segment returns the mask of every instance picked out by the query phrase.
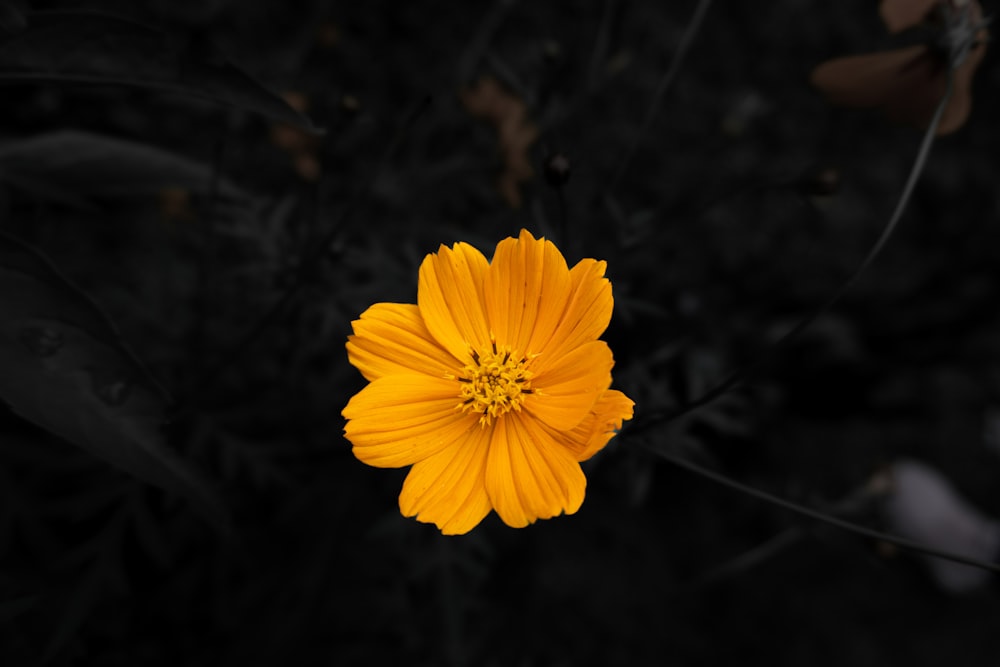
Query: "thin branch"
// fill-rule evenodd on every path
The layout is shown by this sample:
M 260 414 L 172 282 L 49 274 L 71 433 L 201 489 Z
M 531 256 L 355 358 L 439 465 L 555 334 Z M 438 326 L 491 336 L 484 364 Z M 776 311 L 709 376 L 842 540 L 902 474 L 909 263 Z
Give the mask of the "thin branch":
M 462 601 L 459 588 L 456 584 L 454 571 L 456 560 L 454 552 L 455 546 L 452 539 L 448 536 L 437 535 L 437 541 L 439 550 L 440 600 L 442 608 L 445 636 L 445 651 L 450 667 L 462 667 L 466 665 L 464 641 Z
M 915 542 L 866 527 L 776 496 L 736 481 L 722 474 L 704 467 L 691 461 L 654 447 L 646 443 L 641 443 L 648 451 L 669 462 L 723 486 L 786 510 L 858 535 L 890 544 L 906 550 L 990 571 L 996 573 L 1000 573 L 1000 564 L 981 561 L 950 552 L 943 551 Z
M 459 59 L 458 73 L 459 85 L 463 86 L 468 84 L 477 66 L 487 51 L 490 42 L 495 34 L 502 24 L 507 14 L 516 4 L 516 0 L 498 0 L 484 17 L 478 29 L 463 52 Z
M 598 32 L 594 47 L 589 70 L 588 91 L 592 93 L 596 90 L 600 75 L 600 71 L 607 56 L 611 33 L 611 26 L 616 10 L 617 0 L 605 0 Z
M 567 250 L 568 255 L 572 256 L 571 245 L 571 239 L 569 223 L 569 211 L 563 186 L 555 187 L 559 213 L 559 221 L 560 239 L 563 245 Z
M 685 592 L 695 591 L 713 585 L 738 574 L 741 574 L 763 563 L 798 542 L 807 534 L 797 525 L 784 530 L 771 538 L 713 568 L 699 577 L 692 583 L 684 587 Z
M 714 401 L 746 380 L 771 361 L 774 355 L 821 316 L 830 310 L 860 278 L 880 253 L 894 232 L 912 195 L 918 180 L 926 164 L 941 119 L 951 97 L 954 85 L 954 74 L 949 70 L 946 90 L 924 135 L 918 152 L 903 190 L 885 228 L 865 257 L 843 284 L 816 309 L 783 335 L 757 360 L 733 372 L 723 381 L 696 399 L 676 409 L 654 412 L 627 427 L 634 435 L 643 432 L 653 425 L 678 418 Z
M 661 103 L 672 85 L 700 29 L 704 17 L 711 4 L 711 0 L 700 0 L 681 39 L 678 49 L 668 69 L 660 79 L 643 122 L 628 149 L 608 188 L 608 192 L 614 192 L 625 173 L 637 150 L 639 145 L 657 117 Z

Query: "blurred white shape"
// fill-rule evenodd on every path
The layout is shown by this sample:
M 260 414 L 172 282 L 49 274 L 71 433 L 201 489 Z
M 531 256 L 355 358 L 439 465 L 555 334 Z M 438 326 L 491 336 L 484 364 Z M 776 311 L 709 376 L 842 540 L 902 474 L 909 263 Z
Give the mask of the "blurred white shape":
M 982 561 L 997 562 L 1000 557 L 1000 523 L 971 506 L 937 470 L 923 463 L 906 459 L 895 462 L 890 470 L 891 486 L 884 505 L 886 518 L 894 534 L 933 548 Z M 940 588 L 949 593 L 959 594 L 972 592 L 988 584 L 992 574 L 988 571 L 934 557 L 923 556 L 933 578 Z

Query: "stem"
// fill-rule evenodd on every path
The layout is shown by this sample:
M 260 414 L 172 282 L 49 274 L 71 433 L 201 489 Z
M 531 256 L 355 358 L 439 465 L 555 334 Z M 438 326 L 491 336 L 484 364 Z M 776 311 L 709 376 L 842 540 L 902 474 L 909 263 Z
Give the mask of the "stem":
M 439 547 L 439 563 L 441 582 L 441 600 L 445 629 L 445 650 L 449 664 L 453 667 L 461 667 L 466 664 L 462 638 L 462 614 L 458 589 L 456 585 L 453 569 L 455 560 L 452 552 L 453 546 L 449 536 L 436 535 Z
M 571 241 L 569 226 L 569 218 L 568 207 L 564 191 L 565 186 L 555 187 L 559 210 L 560 237 L 563 245 L 568 255 L 572 256 L 570 245 Z
M 711 3 L 711 0 L 700 0 L 681 39 L 678 49 L 670 66 L 659 82 L 643 122 L 628 149 L 608 188 L 608 192 L 614 192 L 625 173 L 641 141 L 656 119 L 660 105 L 675 80 L 700 28 L 703 19 Z
M 911 169 L 906 183 L 886 226 L 863 260 L 840 287 L 815 310 L 783 335 L 757 360 L 733 372 L 723 381 L 693 401 L 673 410 L 660 410 L 638 420 L 628 428 L 634 435 L 643 432 L 655 424 L 676 419 L 712 402 L 749 378 L 769 362 L 775 354 L 822 315 L 829 311 L 859 279 L 883 249 L 894 232 L 913 193 L 917 182 L 926 164 L 940 122 L 953 90 L 954 74 L 949 69 L 946 89 L 925 132 L 918 153 Z
M 507 14 L 515 4 L 517 0 L 498 0 L 484 17 L 478 29 L 474 34 L 459 60 L 458 77 L 460 87 L 468 84 L 476 67 L 480 61 L 494 35 L 502 24 Z
M 215 269 L 216 239 L 215 239 L 220 191 L 229 131 L 228 124 L 223 136 L 217 141 L 213 155 L 212 170 L 203 228 L 204 246 L 197 260 L 196 267 L 197 293 L 194 297 L 192 306 L 196 314 L 190 334 L 190 349 L 194 357 L 200 361 L 204 360 L 207 323 L 211 313 L 213 292 L 212 288 Z
M 935 549 L 922 544 L 875 530 L 790 501 L 738 482 L 720 473 L 710 470 L 691 461 L 674 455 L 643 443 L 644 448 L 656 455 L 678 466 L 716 483 L 786 510 L 809 518 L 865 537 L 891 544 L 900 548 L 986 570 L 1000 574 L 1000 564 L 984 562 L 956 554 Z
M 789 547 L 797 543 L 805 536 L 805 532 L 800 528 L 796 526 L 786 529 L 762 543 L 740 554 L 713 568 L 683 589 L 687 591 L 695 591 L 715 584 L 737 574 L 745 572 L 773 557 Z
M 588 91 L 592 93 L 597 88 L 597 84 L 601 76 L 601 70 L 606 58 L 610 41 L 611 27 L 617 4 L 616 0 L 605 0 L 600 25 L 594 47 L 589 70 Z

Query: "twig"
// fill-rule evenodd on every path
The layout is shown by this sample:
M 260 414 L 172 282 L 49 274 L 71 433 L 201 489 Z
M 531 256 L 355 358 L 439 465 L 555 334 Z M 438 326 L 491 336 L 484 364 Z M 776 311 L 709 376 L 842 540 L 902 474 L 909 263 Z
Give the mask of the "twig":
M 203 360 L 204 347 L 206 336 L 206 328 L 211 309 L 212 293 L 216 246 L 215 239 L 221 185 L 223 174 L 229 130 L 228 124 L 225 132 L 216 144 L 213 155 L 211 178 L 208 193 L 208 202 L 204 208 L 205 214 L 203 230 L 204 246 L 196 264 L 198 290 L 194 299 L 193 308 L 196 314 L 190 335 L 190 350 L 197 360 Z
M 660 80 L 644 119 L 610 184 L 607 192 L 614 192 L 625 173 L 640 143 L 656 119 L 660 104 L 673 83 L 697 35 L 704 17 L 711 4 L 711 0 L 700 0 L 681 39 L 677 52 L 674 57 L 669 68 Z
M 880 253 L 894 232 L 910 199 L 928 158 L 940 122 L 953 90 L 954 80 L 953 71 L 948 71 L 946 90 L 924 135 L 917 155 L 903 190 L 885 228 L 859 265 L 839 288 L 816 309 L 779 338 L 762 356 L 748 365 L 733 372 L 723 381 L 693 401 L 673 410 L 662 410 L 638 419 L 626 428 L 634 434 L 642 433 L 653 425 L 678 418 L 714 401 L 750 377 L 769 362 L 775 354 L 822 315 L 829 311 L 859 279 Z
M 647 443 L 641 443 L 647 450 L 671 463 L 728 488 L 789 511 L 832 526 L 872 539 L 891 544 L 900 548 L 990 571 L 996 573 L 1000 573 L 1000 564 L 981 561 L 953 553 L 938 550 L 919 543 L 878 531 L 787 500 L 736 481 L 722 474 L 652 446 Z
M 439 563 L 441 583 L 440 595 L 445 629 L 445 649 L 450 667 L 462 667 L 466 664 L 463 638 L 461 601 L 455 580 L 454 567 L 455 559 L 453 553 L 454 546 L 451 537 L 436 535 L 439 549 Z
M 571 248 L 571 239 L 569 225 L 569 216 L 568 207 L 563 186 L 555 188 L 559 211 L 559 220 L 560 238 L 564 247 L 567 249 L 567 253 L 572 255 Z
M 610 41 L 611 26 L 618 0 L 605 0 L 599 29 L 595 43 L 591 60 L 588 87 L 588 91 L 592 93 L 596 90 L 598 82 L 600 78 L 599 73 L 607 55 L 608 48 Z
M 791 546 L 797 543 L 805 536 L 805 532 L 800 528 L 796 526 L 786 529 L 762 543 L 713 568 L 688 585 L 683 588 L 684 592 L 689 592 L 713 585 L 729 577 L 746 571 L 761 564 Z
M 478 29 L 475 33 L 459 59 L 458 76 L 460 86 L 467 85 L 477 65 L 484 55 L 493 36 L 502 24 L 506 14 L 515 4 L 517 0 L 498 0 L 484 17 Z

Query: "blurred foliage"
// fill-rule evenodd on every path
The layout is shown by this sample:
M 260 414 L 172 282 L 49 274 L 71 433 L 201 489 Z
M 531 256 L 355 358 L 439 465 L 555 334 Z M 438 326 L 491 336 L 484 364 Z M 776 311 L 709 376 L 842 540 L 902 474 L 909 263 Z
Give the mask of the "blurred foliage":
M 653 459 L 649 444 L 719 467 L 745 482 L 820 508 L 855 496 L 883 464 L 904 454 L 944 470 L 984 512 L 1000 515 L 996 427 L 1000 382 L 998 141 L 1000 69 L 991 51 L 976 74 L 973 113 L 965 128 L 936 144 L 914 199 L 891 245 L 846 297 L 742 387 L 704 408 L 631 437 L 626 431 L 585 467 L 590 487 L 580 513 L 512 531 L 492 516 L 466 538 L 442 540 L 434 528 L 400 517 L 395 503 L 404 471 L 373 470 L 354 460 L 339 411 L 364 382 L 343 352 L 351 321 L 373 302 L 415 300 L 417 267 L 424 254 L 462 239 L 484 249 L 524 227 L 554 239 L 569 259 L 605 258 L 616 295 L 616 316 L 606 336 L 616 356 L 615 384 L 636 400 L 636 417 L 684 405 L 756 359 L 849 276 L 886 223 L 921 137 L 869 113 L 832 110 L 806 85 L 810 69 L 832 56 L 878 49 L 885 39 L 873 0 L 713 3 L 681 72 L 614 189 L 612 184 L 697 3 L 642 0 L 465 3 L 417 2 L 35 0 L 0 4 L 0 229 L 43 263 L 0 262 L 0 308 L 4 306 L 0 361 L 87 328 L 67 313 L 92 306 L 108 324 L 47 394 L 50 366 L 4 363 L 0 415 L 0 665 L 272 665 L 281 664 L 546 665 L 633 664 L 994 665 L 1000 652 L 997 597 L 945 598 L 912 559 L 884 556 L 875 545 L 818 527 Z M 85 380 L 132 356 L 166 401 L 141 416 L 156 421 L 151 468 L 123 465 L 129 446 L 101 437 L 88 446 L 70 421 L 95 418 Z M 59 274 L 44 297 L 67 311 L 38 315 L 10 279 L 41 280 L 44 264 Z M 561 194 L 545 182 L 543 163 L 558 152 L 572 169 Z M 726 568 L 740 555 L 785 533 L 797 536 L 750 565 Z M 190 501 L 203 492 L 217 497 L 230 516 L 228 530 Z M 486 81 L 498 108 L 473 110 L 468 97 Z M 877 511 L 865 503 L 846 509 L 858 521 L 878 524 Z M 132 434 L 127 406 L 106 422 Z M 9 332 L 32 317 L 30 342 Z M 41 417 L 18 406 L 24 399 L 51 409 Z

